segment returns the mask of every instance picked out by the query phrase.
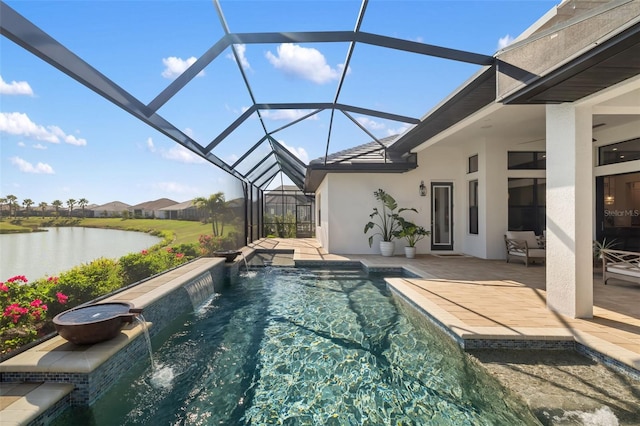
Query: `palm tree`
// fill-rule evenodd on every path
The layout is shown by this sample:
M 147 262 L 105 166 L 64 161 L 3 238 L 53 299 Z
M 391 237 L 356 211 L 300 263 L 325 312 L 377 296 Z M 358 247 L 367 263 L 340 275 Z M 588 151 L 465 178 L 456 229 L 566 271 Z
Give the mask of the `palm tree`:
M 212 231 L 214 236 L 222 236 L 224 232 L 224 216 L 227 209 L 228 209 L 224 194 L 222 191 L 209 196 L 209 198 L 200 197 L 194 198 L 194 203 L 198 208 L 206 210 L 209 214 L 209 219 L 212 225 Z
M 41 210 L 42 214 L 43 219 L 44 218 L 46 209 L 48 206 L 49 205 L 45 202 L 40 202 L 38 206 Z
M 29 211 L 30 207 L 34 204 L 33 200 L 29 198 L 23 200 L 23 204 L 25 208 L 26 212 L 26 216 L 28 219 L 29 215 Z
M 1 199 L 0 197 L 0 219 L 1 221 L 3 217 L 3 213 L 2 209 L 3 205 L 8 203 L 8 201 L 6 197 L 2 197 Z
M 82 198 L 78 200 L 78 205 L 81 207 L 82 211 L 82 218 L 86 217 L 85 216 L 85 206 L 89 203 L 87 199 L 86 198 Z
M 52 205 L 55 209 L 56 217 L 59 217 L 59 211 L 60 207 L 64 204 L 60 200 L 56 199 L 51 203 Z
M 68 216 L 71 217 L 72 212 L 74 205 L 75 207 L 76 201 L 77 200 L 70 198 L 72 199 L 67 200 L 66 203 L 68 207 L 69 211 Z
M 17 197 L 14 195 L 7 195 L 6 199 L 7 199 L 9 206 L 9 215 L 10 217 L 13 208 L 14 218 L 16 217 L 17 209 Z

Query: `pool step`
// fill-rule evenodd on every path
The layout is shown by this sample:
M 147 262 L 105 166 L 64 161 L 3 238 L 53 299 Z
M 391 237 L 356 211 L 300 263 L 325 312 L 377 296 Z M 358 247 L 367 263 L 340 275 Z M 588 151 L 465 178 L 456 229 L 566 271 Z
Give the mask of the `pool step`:
M 34 423 L 47 424 L 69 405 L 70 394 L 74 388 L 74 384 L 62 383 L 2 383 L 0 390 L 0 403 L 1 417 L 0 422 L 1 426 L 26 425 Z

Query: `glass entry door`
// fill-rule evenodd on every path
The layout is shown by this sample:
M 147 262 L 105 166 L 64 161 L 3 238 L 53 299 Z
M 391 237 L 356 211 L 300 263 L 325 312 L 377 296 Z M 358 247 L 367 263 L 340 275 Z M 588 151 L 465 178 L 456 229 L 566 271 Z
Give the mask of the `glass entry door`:
M 435 182 L 431 184 L 431 216 L 432 220 L 431 227 L 431 250 L 453 250 L 453 184 L 449 182 L 439 183 Z
M 311 205 L 296 205 L 296 238 L 308 238 L 313 236 L 313 226 L 311 214 Z

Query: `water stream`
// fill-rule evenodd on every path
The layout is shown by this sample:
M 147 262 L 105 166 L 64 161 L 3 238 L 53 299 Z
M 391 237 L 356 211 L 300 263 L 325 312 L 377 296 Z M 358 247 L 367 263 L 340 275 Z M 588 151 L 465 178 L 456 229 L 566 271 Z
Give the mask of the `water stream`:
M 210 298 L 215 292 L 214 284 L 212 275 L 208 272 L 205 272 L 188 283 L 184 287 L 188 294 L 194 309 L 194 311 Z
M 243 252 L 241 252 L 242 256 L 245 266 L 246 271 L 245 272 L 244 277 L 251 278 L 255 277 L 257 273 L 255 271 L 251 271 L 249 268 L 249 266 L 245 256 Z
M 158 389 L 163 388 L 171 388 L 174 377 L 174 373 L 173 368 L 156 363 L 154 359 L 152 345 L 146 321 L 141 313 L 134 318 L 141 324 L 142 327 L 149 354 L 152 372 L 150 380 L 153 387 Z

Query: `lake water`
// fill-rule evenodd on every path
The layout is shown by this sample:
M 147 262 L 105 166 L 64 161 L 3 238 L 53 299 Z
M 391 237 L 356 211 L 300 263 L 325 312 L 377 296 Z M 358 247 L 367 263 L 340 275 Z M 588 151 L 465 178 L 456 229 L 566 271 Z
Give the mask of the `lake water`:
M 0 282 L 16 275 L 25 275 L 30 282 L 46 276 L 53 276 L 77 266 L 102 257 L 115 259 L 132 252 L 136 252 L 150 247 L 160 242 L 161 238 L 140 232 L 77 227 L 44 228 L 47 232 L 41 232 L 0 235 Z

